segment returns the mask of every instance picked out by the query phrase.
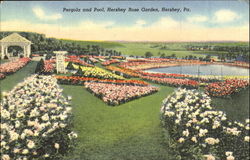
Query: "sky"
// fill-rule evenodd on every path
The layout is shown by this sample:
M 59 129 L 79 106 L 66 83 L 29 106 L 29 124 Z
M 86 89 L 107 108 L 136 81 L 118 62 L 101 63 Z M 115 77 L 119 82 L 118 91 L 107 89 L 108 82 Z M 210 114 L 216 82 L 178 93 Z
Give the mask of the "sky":
M 226 1 L 222 0 L 212 1 L 179 1 L 94 1 L 17 1 L 13 2 L 9 1 L 0 4 L 1 31 L 27 31 L 41 33 L 49 37 L 69 39 L 79 40 L 120 41 L 185 41 L 249 41 L 249 3 L 244 0 L 236 0 Z M 65 12 L 65 9 L 77 9 L 85 9 L 92 8 L 92 12 Z M 182 12 L 162 12 L 162 7 L 169 8 L 180 8 Z M 107 7 L 114 8 L 125 8 L 126 12 L 107 12 Z M 159 12 L 145 12 L 141 10 L 143 8 L 158 8 Z M 104 8 L 105 12 L 93 12 L 94 8 Z M 138 8 L 139 12 L 128 12 L 128 8 Z M 185 11 L 184 8 L 190 9 Z

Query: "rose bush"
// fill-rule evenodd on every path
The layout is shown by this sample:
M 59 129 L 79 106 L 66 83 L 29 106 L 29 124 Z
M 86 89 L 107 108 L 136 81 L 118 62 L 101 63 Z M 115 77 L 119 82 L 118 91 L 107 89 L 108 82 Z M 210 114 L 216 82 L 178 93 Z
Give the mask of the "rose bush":
M 0 73 L 0 80 L 5 78 L 6 76 L 2 73 Z
M 170 146 L 176 154 L 176 159 L 199 160 L 203 159 L 212 160 L 246 160 L 250 158 L 249 155 L 249 118 L 243 123 L 228 120 L 226 115 L 224 112 L 215 110 L 211 105 L 211 98 L 207 95 L 194 90 L 178 89 L 164 100 L 161 110 L 161 121 L 169 136 Z
M 62 159 L 62 156 L 66 154 L 71 148 L 77 135 L 77 134 L 72 131 L 72 116 L 70 102 L 69 104 L 70 97 L 66 98 L 62 95 L 62 91 L 57 84 L 56 79 L 50 76 L 33 75 L 25 79 L 25 81 L 18 84 L 9 92 L 2 94 L 1 109 L 1 159 L 7 160 L 10 159 L 20 160 L 41 159 L 49 159 L 53 160 L 58 159 Z

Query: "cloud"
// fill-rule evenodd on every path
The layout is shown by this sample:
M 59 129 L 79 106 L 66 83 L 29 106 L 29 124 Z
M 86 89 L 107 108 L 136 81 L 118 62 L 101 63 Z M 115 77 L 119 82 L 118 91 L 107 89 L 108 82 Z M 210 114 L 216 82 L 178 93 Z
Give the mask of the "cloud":
M 192 23 L 196 23 L 199 22 L 197 23 L 202 22 L 206 22 L 208 19 L 208 17 L 200 15 L 194 15 L 196 16 L 189 17 L 188 16 L 187 21 Z
M 136 23 L 137 26 L 142 26 L 146 24 L 146 21 L 144 20 L 137 20 Z
M 213 19 L 214 22 L 219 23 L 231 22 L 240 18 L 240 17 L 237 13 L 227 9 L 222 9 L 216 12 L 215 13 Z
M 58 13 L 53 14 L 49 15 L 46 15 L 46 14 L 43 9 L 39 7 L 36 7 L 32 9 L 33 12 L 36 16 L 37 17 L 42 20 L 57 20 L 62 18 L 62 15 Z
M 68 26 L 56 24 L 35 24 L 28 21 L 17 20 L 3 21 L 1 23 L 1 31 L 29 31 L 46 34 L 47 37 L 63 38 L 67 39 L 84 40 L 107 40 L 112 41 L 116 40 L 135 41 L 225 41 L 249 41 L 249 23 L 246 23 L 241 26 L 221 27 L 214 27 L 210 28 L 187 22 L 182 22 L 175 20 L 170 17 L 162 17 L 152 24 L 141 27 L 136 23 L 132 26 L 120 26 L 114 25 L 115 23 L 111 21 L 100 21 L 86 20 L 79 23 L 73 26 Z
M 112 27 L 115 23 L 112 21 L 105 21 L 101 22 L 101 21 L 96 22 L 89 20 L 87 20 L 82 22 L 81 21 L 80 26 L 84 26 L 84 28 L 92 29 L 95 28 L 105 28 Z

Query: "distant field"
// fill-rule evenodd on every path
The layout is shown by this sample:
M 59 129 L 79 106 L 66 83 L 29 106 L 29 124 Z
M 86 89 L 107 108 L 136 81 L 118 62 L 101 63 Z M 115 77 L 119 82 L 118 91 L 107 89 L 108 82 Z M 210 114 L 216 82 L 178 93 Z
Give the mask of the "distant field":
M 169 56 L 175 53 L 177 57 L 184 57 L 190 55 L 191 55 L 199 57 L 203 57 L 208 54 L 213 55 L 224 54 L 228 52 L 218 51 L 187 51 L 185 47 L 185 46 L 189 45 L 198 46 L 206 46 L 204 45 L 213 46 L 249 46 L 248 42 L 122 42 L 100 41 L 78 41 L 62 39 L 65 42 L 75 42 L 75 43 L 85 47 L 88 45 L 98 45 L 103 48 L 108 49 L 112 49 L 120 52 L 125 55 L 144 56 L 146 52 L 150 52 L 155 56 L 160 56 L 160 54 L 165 53 L 166 56 Z
M 130 42 L 132 43 L 121 43 L 124 45 L 121 47 L 116 47 L 112 49 L 114 49 L 121 52 L 126 55 L 144 56 L 146 52 L 150 52 L 154 55 L 152 56 L 160 56 L 160 54 L 165 53 L 166 56 L 169 56 L 173 54 L 176 54 L 177 57 L 184 57 L 190 55 L 196 56 L 198 57 L 202 57 L 205 55 L 195 53 L 195 52 L 190 51 L 186 51 L 184 47 L 183 48 L 180 44 L 174 43 L 169 44 L 165 45 L 168 46 L 168 49 L 162 49 L 159 47 L 154 47 L 157 45 L 153 43 L 134 43 Z

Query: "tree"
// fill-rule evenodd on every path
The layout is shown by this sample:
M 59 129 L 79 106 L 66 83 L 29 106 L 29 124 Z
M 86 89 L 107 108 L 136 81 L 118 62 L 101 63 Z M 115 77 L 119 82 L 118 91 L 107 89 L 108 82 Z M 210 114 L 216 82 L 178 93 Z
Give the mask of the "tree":
M 166 54 L 165 56 L 165 53 L 162 53 L 160 56 L 160 58 L 165 58 Z
M 211 61 L 211 55 L 207 55 L 205 58 L 205 61 Z
M 145 57 L 148 58 L 152 57 L 154 55 L 152 53 L 147 51 L 145 54 Z
M 37 64 L 35 71 L 35 73 L 40 74 L 42 74 L 44 69 L 44 60 L 41 58 L 39 62 Z
M 77 76 L 83 76 L 84 73 L 83 72 L 80 66 L 79 67 L 77 71 L 74 75 Z
M 72 62 L 69 62 L 66 68 L 66 69 L 70 70 L 74 70 L 75 69 Z

